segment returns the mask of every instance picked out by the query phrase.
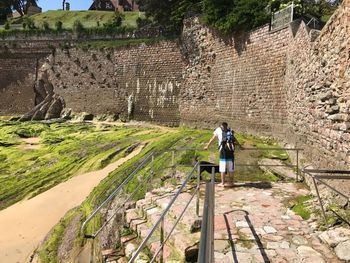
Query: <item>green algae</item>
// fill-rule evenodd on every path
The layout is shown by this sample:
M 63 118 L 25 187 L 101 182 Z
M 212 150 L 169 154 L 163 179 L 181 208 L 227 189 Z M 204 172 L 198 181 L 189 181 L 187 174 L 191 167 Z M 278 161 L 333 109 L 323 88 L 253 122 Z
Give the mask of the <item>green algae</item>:
M 290 198 L 284 201 L 285 205 L 291 208 L 294 212 L 296 214 L 300 216 L 305 220 L 309 219 L 311 214 L 310 208 L 309 210 L 307 207 L 307 206 L 306 202 L 314 197 L 307 195 L 305 196 L 298 196 Z
M 120 129 L 113 128 L 110 132 L 100 131 L 93 126 L 88 124 L 47 124 L 36 122 L 30 122 L 24 123 L 0 121 L 0 136 L 1 140 L 0 149 L 0 154 L 2 162 L 0 162 L 0 182 L 2 186 L 0 190 L 0 209 L 5 208 L 14 203 L 25 198 L 30 198 L 64 181 L 77 174 L 102 168 L 112 162 L 122 157 L 121 151 L 134 144 L 140 143 L 139 138 L 132 136 L 132 134 L 143 129 Z M 24 142 L 22 138 L 36 138 L 39 140 L 36 144 L 31 144 Z
M 83 203 L 84 204 L 73 210 L 77 213 L 81 211 L 82 215 L 80 225 L 92 212 L 119 185 L 141 162 L 147 155 L 154 151 L 160 151 L 172 148 L 204 148 L 204 147 L 212 135 L 212 131 L 186 128 L 171 129 L 172 132 L 155 129 L 152 132 L 144 134 L 138 132 L 143 129 L 132 129 L 124 127 L 114 129 L 112 134 L 109 129 L 103 129 L 104 135 L 99 134 L 102 132 L 88 126 L 89 128 L 81 127 L 78 131 L 74 129 L 70 132 L 66 131 L 58 134 L 50 134 L 50 130 L 45 130 L 45 136 L 41 134 L 45 139 L 45 144 L 49 147 L 57 144 L 62 145 L 61 152 L 69 150 L 63 147 L 66 142 L 74 142 L 76 137 L 81 137 L 85 139 L 81 142 L 84 146 L 82 151 L 74 144 L 69 149 L 72 156 L 81 155 L 82 158 L 88 158 L 90 152 L 88 149 L 93 148 L 94 158 L 85 161 L 82 166 L 75 170 L 93 169 L 104 166 L 105 162 L 109 162 L 113 159 L 117 159 L 126 155 L 126 150 L 130 145 L 134 145 L 141 142 L 146 142 L 146 145 L 140 154 L 122 164 L 118 169 L 114 171 L 97 186 Z M 134 194 L 133 199 L 137 200 L 144 197 L 146 192 L 153 188 L 156 188 L 165 183 L 160 179 L 173 171 L 172 162 L 173 155 L 170 151 L 155 157 L 151 166 L 147 166 L 140 170 L 126 185 L 122 196 L 126 196 L 134 192 L 135 188 L 141 184 L 143 179 L 148 179 L 152 171 L 153 176 L 153 180 L 143 184 Z M 203 160 L 208 160 L 213 151 L 199 151 L 184 151 L 176 152 L 174 156 L 174 164 L 179 163 L 186 165 L 190 165 L 194 164 L 196 158 Z M 245 168 L 244 170 L 237 169 L 236 174 L 236 179 L 246 181 L 253 179 L 259 181 L 273 181 L 277 179 L 265 174 L 259 169 L 249 169 Z M 51 234 L 47 241 L 43 245 L 41 251 L 57 251 L 59 244 L 63 241 L 59 231 Z M 103 218 L 99 213 L 93 225 L 88 223 L 87 232 L 100 226 Z M 263 155 L 255 153 L 250 153 L 238 149 L 237 156 L 242 153 L 246 152 L 250 154 L 250 158 L 256 162 Z M 40 257 L 43 262 L 53 262 L 58 259 L 57 253 L 50 253 L 51 258 Z M 82 246 L 86 242 L 80 234 L 77 234 L 75 244 Z M 112 141 L 106 140 L 102 143 L 94 146 L 92 142 L 101 140 L 105 137 L 111 136 Z M 176 168 L 187 172 L 193 168 L 181 167 Z M 241 145 L 246 142 L 243 135 L 239 138 Z M 57 143 L 54 139 L 61 135 L 60 139 Z M 250 178 L 246 175 L 250 173 L 254 174 Z M 117 145 L 111 145 L 111 143 L 118 141 Z M 249 136 L 250 144 L 252 140 Z

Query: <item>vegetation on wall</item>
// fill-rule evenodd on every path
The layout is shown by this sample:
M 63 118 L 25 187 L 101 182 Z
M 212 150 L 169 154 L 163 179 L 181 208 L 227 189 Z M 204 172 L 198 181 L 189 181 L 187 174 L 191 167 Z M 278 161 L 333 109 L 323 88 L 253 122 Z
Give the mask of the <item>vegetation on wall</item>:
M 181 27 L 183 19 L 188 15 L 194 12 L 200 14 L 204 22 L 215 27 L 224 32 L 230 32 L 240 30 L 247 30 L 255 28 L 269 22 L 272 10 L 272 13 L 290 4 L 293 1 L 287 0 L 173 0 L 138 0 L 141 9 L 145 11 L 146 17 L 155 22 L 161 25 L 171 27 L 179 31 Z M 324 0 L 296 0 L 294 2 L 296 9 L 296 17 L 300 17 L 308 14 L 320 19 L 326 20 L 333 13 L 336 8 L 336 2 Z
M 2 31 L 0 25 L 0 35 L 6 36 L 7 35 L 22 33 L 29 34 L 37 34 L 50 32 L 51 33 L 58 33 L 63 31 L 76 32 L 77 24 L 79 24 L 79 31 L 87 34 L 120 33 L 132 31 L 137 28 L 137 19 L 143 19 L 143 13 L 137 12 L 126 12 L 122 13 L 118 12 L 98 11 L 48 11 L 43 13 L 37 14 L 29 17 L 25 16 L 16 18 L 12 18 L 8 20 L 9 27 Z

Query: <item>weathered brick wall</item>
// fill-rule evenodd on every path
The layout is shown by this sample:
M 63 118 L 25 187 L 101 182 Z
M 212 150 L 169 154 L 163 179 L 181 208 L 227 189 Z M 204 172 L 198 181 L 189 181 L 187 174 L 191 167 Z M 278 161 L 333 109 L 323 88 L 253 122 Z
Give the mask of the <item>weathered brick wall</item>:
M 47 42 L 38 42 L 18 41 L 8 42 L 0 41 L 0 115 L 15 114 L 21 114 L 27 112 L 33 108 L 35 103 L 35 96 L 34 89 L 37 67 L 42 64 L 43 59 L 52 51 L 48 46 Z
M 308 32 L 306 26 L 302 23 L 295 36 L 290 35 L 284 88 L 289 91 L 286 102 L 288 109 L 288 122 L 290 126 L 289 140 L 305 149 L 305 153 L 313 163 L 320 167 L 338 166 L 350 168 L 350 96 L 349 39 L 349 12 L 344 4 L 331 18 L 313 43 L 311 37 L 313 32 Z
M 199 24 L 198 19 L 186 21 L 183 36 L 184 47 L 183 51 L 188 60 L 184 75 L 184 87 L 181 91 L 180 98 L 180 107 L 181 121 L 187 124 L 204 126 L 213 125 L 226 120 L 237 130 L 271 134 L 283 132 L 287 114 L 285 100 L 286 93 L 283 84 L 286 62 L 286 54 L 289 38 L 289 30 L 285 29 L 275 32 L 269 32 L 268 26 L 262 27 L 254 31 L 237 35 L 231 38 L 227 38 L 210 29 Z
M 174 41 L 165 41 L 151 46 L 142 45 L 135 47 L 86 51 L 79 49 L 58 50 L 51 59 L 52 68 L 50 72 L 50 80 L 54 86 L 55 93 L 63 97 L 67 108 L 71 108 L 73 112 L 88 112 L 96 115 L 105 113 L 124 114 L 128 112 L 128 107 L 132 106 L 132 117 L 137 120 L 154 121 L 174 125 L 179 125 L 179 116 L 178 93 L 181 85 L 183 62 L 178 43 Z

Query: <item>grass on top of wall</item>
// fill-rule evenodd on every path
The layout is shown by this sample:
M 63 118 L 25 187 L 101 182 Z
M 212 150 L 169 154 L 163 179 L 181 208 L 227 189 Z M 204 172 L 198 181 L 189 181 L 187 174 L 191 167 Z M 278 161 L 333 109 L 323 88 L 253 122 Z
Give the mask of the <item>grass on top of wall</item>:
M 137 46 L 143 44 L 147 45 L 151 45 L 162 41 L 169 40 L 173 40 L 177 38 L 175 37 L 154 37 L 156 38 L 152 38 L 130 39 L 117 39 L 117 40 L 89 41 L 80 42 L 77 46 L 77 47 L 85 50 L 86 49 L 93 49 L 112 48 L 124 47 Z
M 75 21 L 80 21 L 84 28 L 91 28 L 102 27 L 106 23 L 112 20 L 114 16 L 114 12 L 108 11 L 98 11 L 90 10 L 92 11 L 85 10 L 87 11 L 49 11 L 31 16 L 30 17 L 33 21 L 36 28 L 42 28 L 44 22 L 48 24 L 51 29 L 55 29 L 55 26 L 58 21 L 62 22 L 63 29 L 72 29 Z M 144 17 L 144 14 L 141 12 L 123 12 L 124 16 L 123 26 L 136 28 L 137 26 L 136 21 L 138 17 Z M 8 20 L 13 27 L 21 27 L 25 19 L 24 17 L 19 17 Z

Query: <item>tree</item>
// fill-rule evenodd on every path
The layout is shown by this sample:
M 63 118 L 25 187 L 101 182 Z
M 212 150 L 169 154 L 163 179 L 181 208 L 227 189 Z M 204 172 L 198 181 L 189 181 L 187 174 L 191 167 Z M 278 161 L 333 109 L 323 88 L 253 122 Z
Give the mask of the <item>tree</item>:
M 63 0 L 62 3 L 62 10 L 65 10 L 65 6 L 66 0 Z
M 6 7 L 1 7 L 0 5 L 0 22 L 3 21 L 5 21 L 7 19 L 7 15 L 11 14 L 11 12 L 12 12 L 10 8 Z
M 271 16 L 266 12 L 266 7 L 270 1 L 266 0 L 203 0 L 203 20 L 208 24 L 210 24 L 222 31 L 227 32 L 241 30 L 248 30 L 259 26 L 264 24 L 268 22 Z
M 0 4 L 0 8 L 9 8 L 13 10 L 16 10 L 22 17 L 26 12 L 28 2 L 29 3 L 35 3 L 36 5 L 37 0 L 2 0 L 2 1 Z
M 301 17 L 307 15 L 311 15 L 319 19 L 323 20 L 327 20 L 333 13 L 337 7 L 338 1 L 334 0 L 293 0 L 295 1 L 287 0 L 271 0 L 271 9 L 273 12 L 285 7 L 289 5 L 293 2 L 295 6 L 295 17 Z

